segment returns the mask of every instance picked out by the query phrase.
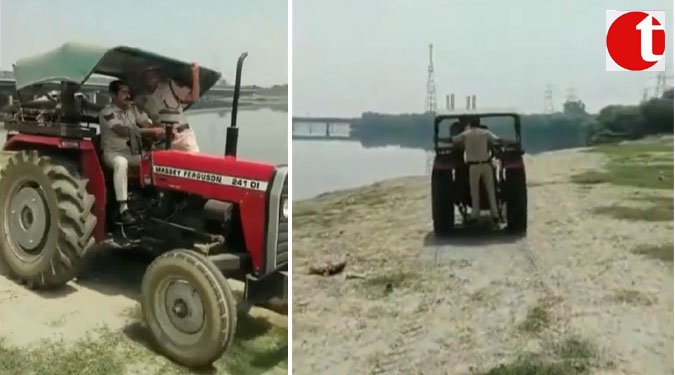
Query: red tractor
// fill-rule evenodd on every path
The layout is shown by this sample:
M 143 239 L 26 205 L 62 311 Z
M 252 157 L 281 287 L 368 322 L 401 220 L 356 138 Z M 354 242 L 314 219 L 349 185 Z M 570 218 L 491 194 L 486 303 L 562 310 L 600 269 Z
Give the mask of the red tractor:
M 492 122 L 496 128 L 504 129 L 512 125 L 515 130 L 515 138 L 502 137 L 491 149 L 491 163 L 493 167 L 497 205 L 500 215 L 505 218 L 507 231 L 516 234 L 524 234 L 527 229 L 527 193 L 525 168 L 522 157 L 524 153 L 521 143 L 521 126 L 519 114 L 507 112 L 483 112 L 469 111 L 465 113 L 460 112 L 436 115 L 434 123 L 434 142 L 435 156 L 432 173 L 432 210 L 435 233 L 439 235 L 449 235 L 455 227 L 455 208 L 459 209 L 463 222 L 467 222 L 467 212 L 472 203 L 469 182 L 469 165 L 465 162 L 463 145 L 453 142 L 452 137 L 461 133 L 470 120 L 478 120 L 483 127 L 487 126 L 483 122 Z M 480 186 L 480 210 L 489 210 L 489 200 L 482 180 Z
M 140 247 L 158 254 L 143 276 L 141 302 L 145 320 L 161 352 L 185 366 L 202 366 L 210 364 L 222 355 L 232 342 L 236 327 L 236 303 L 226 277 L 245 281 L 244 298 L 251 304 L 266 304 L 272 301 L 287 302 L 288 217 L 287 210 L 287 167 L 237 159 L 237 111 L 244 54 L 238 59 L 231 125 L 227 130 L 225 156 L 217 156 L 160 149 L 147 144 L 141 151 L 142 161 L 139 170 L 129 172 L 129 206 L 141 220 L 132 226 L 122 226 L 113 220 L 116 211 L 110 170 L 102 163 L 96 112 L 99 108 L 77 92 L 97 83 L 93 73 L 133 82 L 144 67 L 160 65 L 177 82 L 190 83 L 190 64 L 129 47 L 104 48 L 68 42 L 60 48 L 42 55 L 19 60 L 14 67 L 19 104 L 5 123 L 8 133 L 4 150 L 15 151 L 0 174 L 0 254 L 12 277 L 34 289 L 57 288 L 77 276 L 86 254 L 104 241 L 127 247 Z M 220 73 L 201 67 L 200 85 L 203 94 L 220 79 Z M 165 124 L 167 137 L 171 132 L 171 124 Z

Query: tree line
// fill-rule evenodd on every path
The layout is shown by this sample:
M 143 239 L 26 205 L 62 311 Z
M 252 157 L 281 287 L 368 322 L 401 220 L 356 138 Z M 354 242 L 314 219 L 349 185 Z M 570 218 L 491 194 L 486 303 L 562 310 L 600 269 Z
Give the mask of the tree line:
M 548 114 L 530 114 L 521 116 L 521 131 L 523 146 L 527 153 L 535 153 L 566 148 L 581 147 L 601 143 L 629 139 L 637 139 L 648 135 L 673 133 L 673 90 L 669 89 L 659 98 L 654 98 L 637 105 L 611 105 L 604 108 L 597 114 L 588 114 L 580 101 L 566 103 L 563 112 Z M 383 114 L 367 112 L 352 124 L 352 136 L 366 147 L 400 146 L 408 148 L 433 149 L 433 114 Z M 499 137 L 515 137 L 513 120 L 508 118 L 490 118 L 482 121 Z M 450 124 L 441 123 L 442 127 Z

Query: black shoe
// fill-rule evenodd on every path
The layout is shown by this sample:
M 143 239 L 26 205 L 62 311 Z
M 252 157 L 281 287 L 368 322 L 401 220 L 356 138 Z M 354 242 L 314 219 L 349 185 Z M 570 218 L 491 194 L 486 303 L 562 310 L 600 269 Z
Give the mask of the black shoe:
M 136 218 L 131 214 L 129 210 L 126 210 L 119 215 L 119 219 L 120 223 L 124 225 L 128 225 L 135 224 L 136 222 Z

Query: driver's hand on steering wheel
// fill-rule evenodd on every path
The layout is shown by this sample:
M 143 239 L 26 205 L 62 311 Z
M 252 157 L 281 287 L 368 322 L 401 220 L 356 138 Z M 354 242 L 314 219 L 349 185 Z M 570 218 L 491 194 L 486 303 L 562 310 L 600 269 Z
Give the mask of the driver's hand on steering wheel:
M 150 134 L 153 138 L 158 139 L 163 139 L 165 136 L 165 131 L 163 128 L 159 127 L 154 127 L 150 129 Z

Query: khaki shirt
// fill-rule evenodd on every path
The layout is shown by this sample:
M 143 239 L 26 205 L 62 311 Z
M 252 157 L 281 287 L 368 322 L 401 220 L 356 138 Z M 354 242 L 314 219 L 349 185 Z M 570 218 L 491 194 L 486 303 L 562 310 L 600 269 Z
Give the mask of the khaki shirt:
M 479 128 L 475 128 L 469 127 L 469 128 L 457 136 L 453 137 L 453 141 L 463 143 L 467 162 L 483 162 L 488 161 L 489 158 L 490 142 L 498 140 L 498 137 L 488 130 Z
M 125 110 L 112 103 L 110 103 L 103 108 L 99 114 L 99 121 L 101 132 L 101 147 L 105 153 L 130 153 L 130 147 L 128 144 L 129 138 L 120 136 L 111 130 L 113 126 L 120 125 L 130 129 L 130 134 L 138 134 L 138 125 L 146 122 L 149 120 L 147 115 L 139 110 L 136 106 L 132 104 Z
M 137 102 L 140 107 L 148 113 L 155 123 L 160 123 L 159 112 L 163 109 L 175 110 L 179 112 L 180 125 L 187 124 L 188 122 L 183 113 L 183 105 L 176 97 L 183 99 L 192 89 L 180 85 L 172 80 L 167 80 L 160 82 L 153 93 L 143 95 L 139 96 Z

